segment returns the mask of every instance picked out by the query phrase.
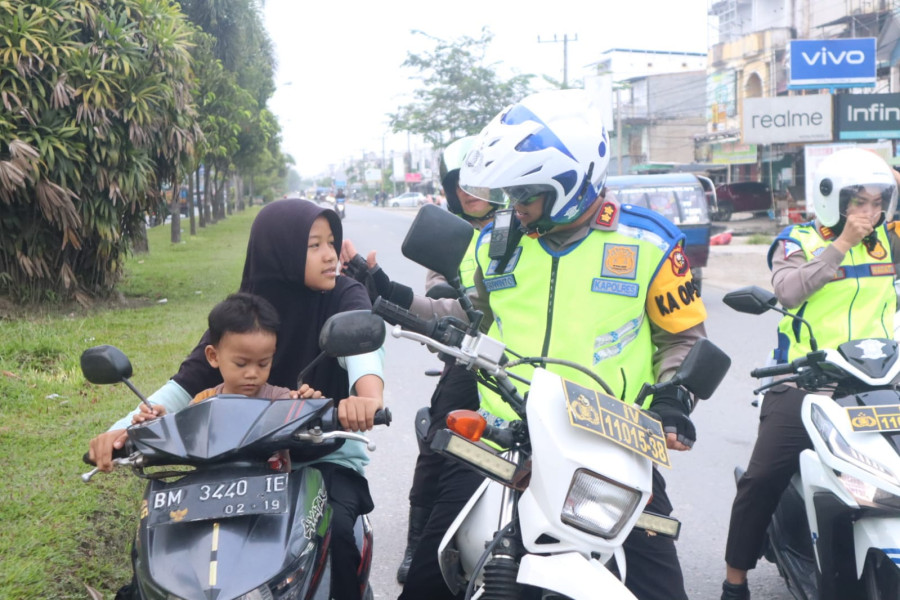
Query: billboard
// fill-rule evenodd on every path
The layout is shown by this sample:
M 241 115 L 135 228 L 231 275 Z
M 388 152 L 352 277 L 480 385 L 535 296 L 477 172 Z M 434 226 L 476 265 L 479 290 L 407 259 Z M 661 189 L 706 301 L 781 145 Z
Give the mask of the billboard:
M 742 115 L 742 141 L 747 144 L 766 144 L 819 141 L 832 141 L 832 97 L 829 93 L 803 96 L 789 96 L 762 98 L 748 98 L 744 100 Z
M 732 70 L 725 70 L 707 75 L 706 92 L 708 112 L 707 119 L 712 125 L 712 131 L 720 131 L 726 129 L 727 123 L 727 118 L 735 116 L 737 104 L 736 99 L 736 72 Z
M 843 140 L 866 139 L 895 138 L 900 137 L 900 94 L 842 94 L 835 96 L 836 102 L 835 106 L 836 116 L 835 122 L 837 139 Z
M 874 86 L 876 79 L 876 38 L 842 38 L 838 39 L 806 40 L 790 40 L 790 88 L 857 87 Z

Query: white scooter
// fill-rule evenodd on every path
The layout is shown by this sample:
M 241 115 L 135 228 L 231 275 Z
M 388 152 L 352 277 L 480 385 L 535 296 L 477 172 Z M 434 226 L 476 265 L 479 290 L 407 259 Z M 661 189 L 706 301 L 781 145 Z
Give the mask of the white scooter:
M 615 399 L 607 385 L 590 369 L 570 362 L 540 357 L 519 357 L 509 362 L 504 344 L 478 332 L 481 314 L 472 308 L 462 289 L 459 300 L 469 316 L 469 324 L 447 317 L 424 320 L 379 297 L 372 311 L 395 325 L 392 335 L 420 342 L 476 372 L 483 384 L 496 391 L 520 418 L 501 428 L 489 426 L 481 415 L 472 411 L 456 411 L 448 417 L 448 429 L 437 432 L 430 448 L 464 463 L 488 478 L 464 508 L 443 539 L 440 554 L 442 574 L 454 595 L 466 590 L 465 597 L 539 599 L 567 597 L 577 600 L 634 600 L 625 585 L 626 565 L 622 542 L 635 527 L 676 538 L 681 525 L 673 518 L 643 512 L 651 497 L 654 464 L 669 467 L 665 435 L 659 421 L 640 408 L 640 397 L 680 385 L 703 399 L 710 397 L 730 365 L 730 359 L 707 339 L 697 342 L 672 380 L 653 386 L 645 385 L 634 406 Z M 459 291 L 458 266 L 471 238 L 471 226 L 439 209 L 426 206 L 420 210 L 402 247 L 405 256 L 439 273 Z M 592 376 L 600 391 L 579 385 L 542 368 L 540 364 L 562 364 Z M 536 366 L 530 383 L 510 370 L 521 363 Z M 511 378 L 531 384 L 526 400 L 517 392 Z M 509 450 L 499 453 L 479 443 L 483 439 Z M 606 567 L 614 557 L 619 578 Z
M 817 350 L 813 339 L 813 351 L 791 363 L 754 369 L 750 375 L 759 378 L 789 376 L 765 383 L 755 394 L 771 386 L 790 381 L 811 392 L 803 400 L 802 420 L 815 449 L 801 452 L 800 468 L 783 495 L 769 528 L 764 556 L 776 565 L 797 600 L 900 599 L 900 412 L 900 364 L 897 341 L 886 339 L 865 339 L 846 342 L 835 349 Z M 772 309 L 809 324 L 777 306 L 777 299 L 772 293 L 753 286 L 725 294 L 724 302 L 737 311 L 757 315 Z M 832 389 L 833 397 L 814 392 Z

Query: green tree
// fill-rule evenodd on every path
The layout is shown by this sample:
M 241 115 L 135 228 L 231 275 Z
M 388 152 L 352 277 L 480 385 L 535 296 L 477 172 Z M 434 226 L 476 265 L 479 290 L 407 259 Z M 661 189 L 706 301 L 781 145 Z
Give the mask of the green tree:
M 86 303 L 90 296 L 110 292 L 120 278 L 122 261 L 133 240 L 143 231 L 145 212 L 160 208 L 160 185 L 175 175 L 179 161 L 193 150 L 195 126 L 191 110 L 189 45 L 192 28 L 169 0 L 7 0 L 0 3 L 0 151 L 0 292 L 21 300 L 72 297 Z
M 484 27 L 479 38 L 465 36 L 453 41 L 442 40 L 417 30 L 412 33 L 425 36 L 434 43 L 434 49 L 419 54 L 410 52 L 402 66 L 419 71 L 414 77 L 422 83 L 414 92 L 415 101 L 401 107 L 397 113 L 389 114 L 390 124 L 395 132 L 404 131 L 422 135 L 425 140 L 439 148 L 456 138 L 477 133 L 505 106 L 520 99 L 529 93 L 531 75 L 517 75 L 504 81 L 485 60 L 485 53 L 494 35 Z

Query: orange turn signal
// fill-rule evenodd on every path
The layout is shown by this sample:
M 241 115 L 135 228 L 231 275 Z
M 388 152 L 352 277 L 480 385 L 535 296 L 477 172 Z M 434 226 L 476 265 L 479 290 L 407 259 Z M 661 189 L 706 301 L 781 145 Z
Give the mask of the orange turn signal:
M 479 441 L 487 425 L 486 420 L 481 415 L 474 411 L 468 410 L 454 410 L 447 415 L 447 425 L 450 430 L 474 442 Z

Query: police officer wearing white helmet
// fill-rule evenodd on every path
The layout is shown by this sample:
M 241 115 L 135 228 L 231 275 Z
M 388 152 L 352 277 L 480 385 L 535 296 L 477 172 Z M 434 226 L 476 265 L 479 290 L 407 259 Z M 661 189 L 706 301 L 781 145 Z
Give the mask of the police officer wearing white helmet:
M 873 152 L 857 148 L 841 149 L 824 159 L 816 171 L 813 200 L 817 218 L 813 222 L 789 226 L 778 235 L 768 253 L 774 291 L 781 305 L 801 314 L 812 325 L 819 348 L 833 348 L 852 339 L 893 336 L 896 299 L 893 283 L 900 257 L 896 236 L 889 230 L 885 220 L 894 214 L 897 198 L 897 186 L 893 170 Z M 747 571 L 755 567 L 772 514 L 793 473 L 799 468 L 799 452 L 813 447 L 801 421 L 801 403 L 807 391 L 785 384 L 769 389 L 762 404 L 758 437 L 746 472 L 739 481 L 733 505 L 726 549 L 726 575 L 721 600 L 748 600 Z M 811 352 L 808 329 L 795 327 L 793 318 L 784 317 L 779 326 L 775 358 L 782 364 Z
M 531 95 L 504 110 L 483 130 L 460 170 L 460 188 L 487 201 L 506 196 L 517 217 L 508 225 L 498 214 L 478 239 L 474 305 L 484 312 L 489 334 L 525 356 L 552 356 L 591 366 L 624 402 L 633 402 L 643 384 L 669 379 L 696 341 L 704 336 L 705 311 L 683 250 L 683 235 L 669 221 L 654 212 L 603 197 L 609 157 L 609 140 L 597 108 L 583 90 L 559 90 Z M 682 600 L 687 598 L 673 540 L 636 531 L 626 540 L 627 586 L 639 599 Z M 689 450 L 696 436 L 689 416 L 693 403 L 681 388 L 657 396 L 644 405 L 661 417 L 670 449 Z M 482 410 L 494 423 L 515 418 L 504 403 L 482 390 Z M 672 510 L 661 474 L 654 469 L 653 499 L 647 510 L 668 515 Z M 586 386 L 597 385 L 585 374 L 548 365 L 549 369 Z M 420 315 L 443 313 L 436 305 L 414 300 L 410 309 Z M 512 370 L 530 380 L 530 368 L 523 365 Z M 503 231 L 508 242 L 491 244 L 498 231 Z

